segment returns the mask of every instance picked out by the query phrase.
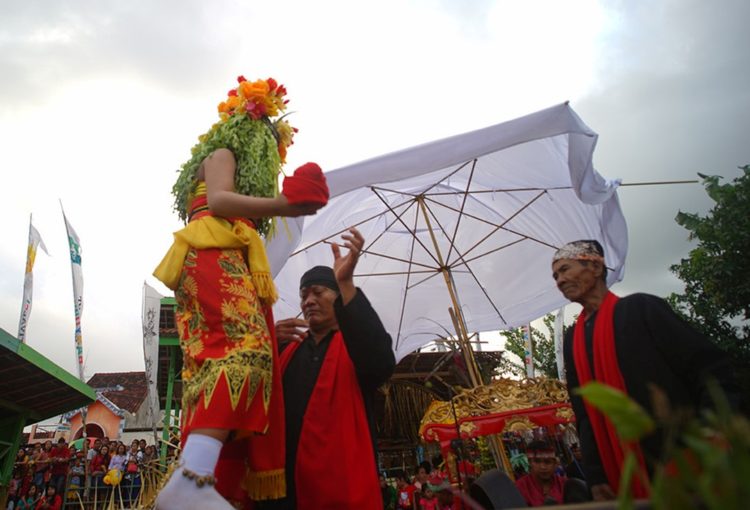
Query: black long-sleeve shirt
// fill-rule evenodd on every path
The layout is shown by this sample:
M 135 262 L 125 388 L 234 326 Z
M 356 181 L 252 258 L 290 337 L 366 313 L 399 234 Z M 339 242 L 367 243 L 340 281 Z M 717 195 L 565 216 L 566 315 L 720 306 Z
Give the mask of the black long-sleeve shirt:
M 357 288 L 357 293 L 347 305 L 343 304 L 340 296 L 334 303 L 335 314 L 349 356 L 354 366 L 362 395 L 374 451 L 376 446 L 375 441 L 374 402 L 375 391 L 390 378 L 395 367 L 395 358 L 390 337 L 369 301 L 361 290 Z M 273 508 L 294 508 L 296 455 L 305 413 L 330 343 L 335 331 L 331 331 L 318 345 L 309 334 L 293 354 L 283 375 L 283 383 L 286 419 L 286 457 L 287 501 Z M 373 470 L 377 466 L 373 458 Z
M 688 410 L 695 412 L 699 409 L 712 406 L 706 387 L 706 380 L 713 377 L 733 401 L 739 397 L 729 359 L 721 350 L 679 317 L 663 299 L 647 294 L 635 294 L 619 299 L 615 306 L 613 321 L 616 355 L 628 395 L 642 406 L 651 416 L 655 415 L 650 388 L 653 384 L 665 393 L 673 410 Z M 564 354 L 567 384 L 573 409 L 575 413 L 583 458 L 583 466 L 587 481 L 591 486 L 607 482 L 589 419 L 582 398 L 572 392 L 579 384 L 573 356 L 573 327 L 566 334 L 564 342 Z M 665 440 L 664 431 L 659 426 L 654 433 L 642 439 L 641 444 L 647 465 L 651 469 L 654 463 L 661 460 Z M 585 322 L 585 342 L 590 366 L 593 373 L 593 333 L 596 315 L 592 314 Z

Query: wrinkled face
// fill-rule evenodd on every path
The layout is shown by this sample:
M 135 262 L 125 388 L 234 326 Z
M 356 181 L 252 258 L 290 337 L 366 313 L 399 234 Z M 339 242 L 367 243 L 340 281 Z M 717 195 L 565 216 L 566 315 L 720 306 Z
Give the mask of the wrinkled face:
M 591 262 L 583 263 L 581 261 L 570 259 L 561 259 L 554 262 L 552 266 L 553 278 L 558 288 L 567 299 L 573 302 L 582 303 L 586 296 L 593 291 L 600 280 L 601 268 L 596 264 Z
M 311 330 L 315 332 L 324 332 L 334 328 L 337 324 L 333 305 L 338 295 L 335 291 L 324 286 L 318 285 L 311 285 L 300 290 L 301 307 L 304 317 L 308 322 Z
M 557 465 L 557 459 L 553 456 L 546 456 L 542 457 L 529 457 L 530 467 L 530 473 L 541 481 L 548 481 L 552 479 Z

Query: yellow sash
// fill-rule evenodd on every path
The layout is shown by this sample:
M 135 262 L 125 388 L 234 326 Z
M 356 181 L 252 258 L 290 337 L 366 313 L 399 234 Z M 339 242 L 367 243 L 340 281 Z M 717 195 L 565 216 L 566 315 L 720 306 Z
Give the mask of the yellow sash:
M 260 299 L 266 304 L 271 305 L 277 300 L 278 295 L 271 276 L 270 267 L 262 240 L 257 231 L 241 220 L 231 222 L 225 219 L 211 216 L 204 216 L 189 222 L 183 229 L 174 233 L 174 241 L 168 252 L 152 274 L 173 291 L 177 288 L 182 272 L 184 261 L 191 246 L 196 249 L 223 248 L 245 248 L 253 283 Z

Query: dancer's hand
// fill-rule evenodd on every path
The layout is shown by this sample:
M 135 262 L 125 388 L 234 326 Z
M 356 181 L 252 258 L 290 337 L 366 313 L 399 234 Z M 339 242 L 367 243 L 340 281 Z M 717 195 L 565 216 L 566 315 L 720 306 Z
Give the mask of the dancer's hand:
M 277 215 L 285 217 L 296 217 L 310 215 L 314 215 L 323 205 L 316 203 L 304 203 L 290 204 L 286 196 L 280 193 L 276 198 L 277 202 L 278 211 Z

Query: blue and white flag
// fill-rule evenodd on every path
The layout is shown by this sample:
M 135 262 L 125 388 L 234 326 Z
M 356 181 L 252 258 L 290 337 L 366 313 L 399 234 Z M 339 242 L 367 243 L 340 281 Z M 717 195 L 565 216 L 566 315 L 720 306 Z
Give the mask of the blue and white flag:
M 83 281 L 81 263 L 81 249 L 79 237 L 67 219 L 63 209 L 63 215 L 65 223 L 70 251 L 74 301 L 75 323 L 75 350 L 79 376 L 80 380 L 85 382 L 83 370 L 84 369 L 83 356 L 82 341 L 81 318 L 83 306 Z
M 40 248 L 49 256 L 46 247 L 39 233 L 33 225 L 30 216 L 29 233 L 29 238 L 27 252 L 27 257 L 25 273 L 22 304 L 18 332 L 18 338 L 21 342 L 25 342 L 26 330 L 31 313 L 33 289 L 33 268 L 36 256 L 37 248 Z

